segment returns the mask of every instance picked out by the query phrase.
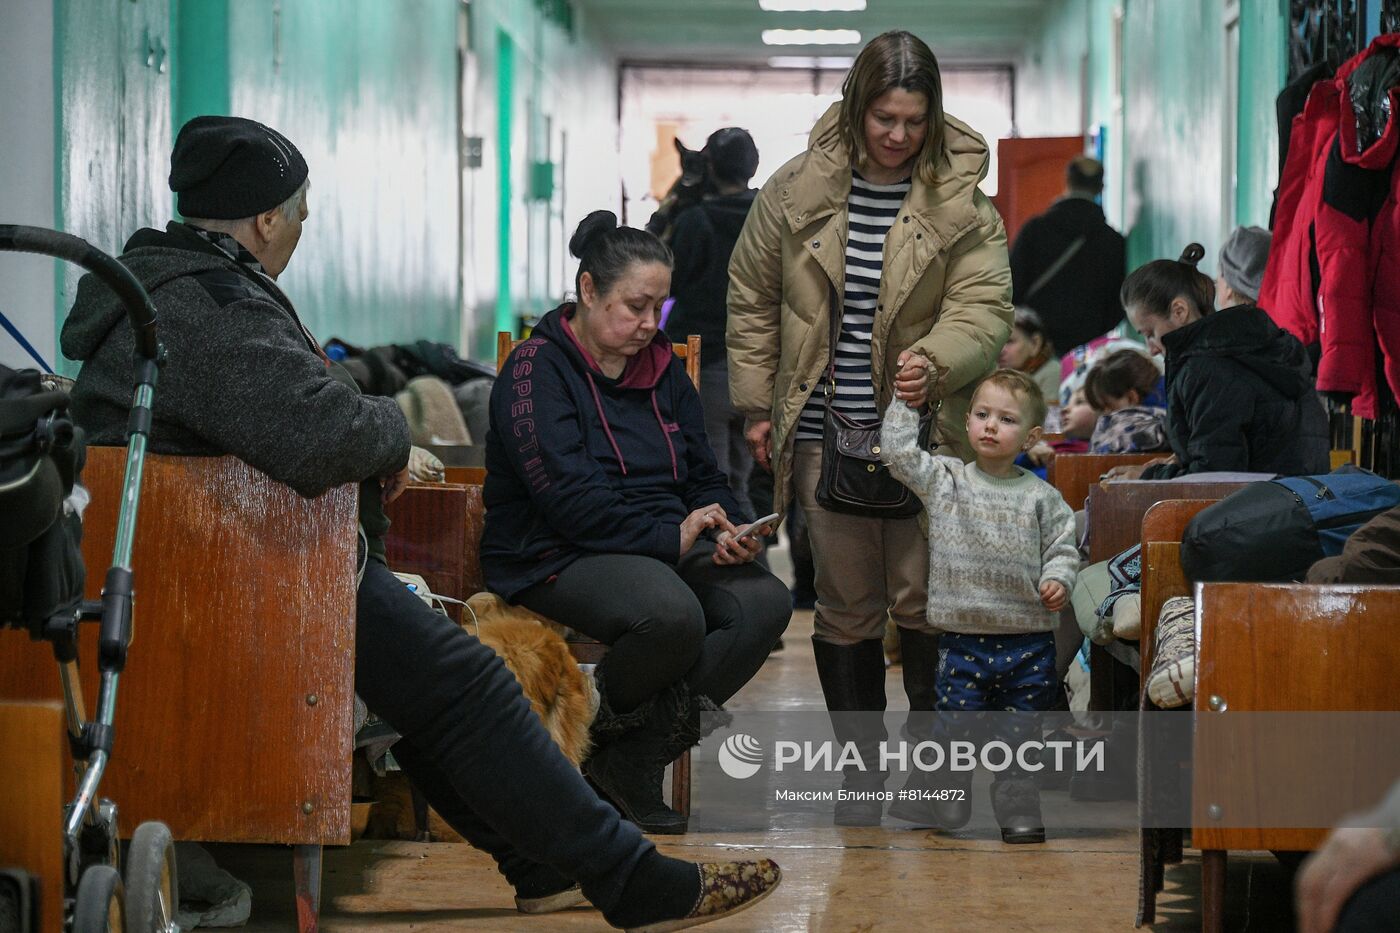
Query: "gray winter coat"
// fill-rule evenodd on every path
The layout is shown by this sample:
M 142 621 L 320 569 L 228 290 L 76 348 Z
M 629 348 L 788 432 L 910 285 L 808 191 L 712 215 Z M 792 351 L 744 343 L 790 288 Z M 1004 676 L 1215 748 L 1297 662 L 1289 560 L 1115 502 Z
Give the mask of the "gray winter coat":
M 141 229 L 128 242 L 120 259 L 150 293 L 157 310 L 157 332 L 168 354 L 155 396 L 150 448 L 153 452 L 188 455 L 232 455 L 310 498 L 345 482 L 361 482 L 361 519 L 375 556 L 382 558 L 380 539 L 389 526 L 381 508 L 377 478 L 400 470 L 407 462 L 410 446 L 408 425 L 393 399 L 362 396 L 350 378 L 323 358 L 286 297 L 273 283 L 235 261 L 180 223 L 170 223 L 165 231 Z M 72 395 L 72 414 L 96 445 L 124 445 L 132 391 L 133 338 L 118 297 L 91 274 L 79 282 L 76 300 L 60 334 L 64 356 L 83 362 Z

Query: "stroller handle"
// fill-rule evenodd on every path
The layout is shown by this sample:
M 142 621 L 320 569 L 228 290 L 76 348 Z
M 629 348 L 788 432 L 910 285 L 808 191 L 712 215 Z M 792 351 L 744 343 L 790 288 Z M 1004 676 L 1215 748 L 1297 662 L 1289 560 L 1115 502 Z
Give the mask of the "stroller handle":
M 109 255 L 76 236 L 43 228 L 19 225 L 0 224 L 0 250 L 42 254 L 73 262 L 96 275 L 117 293 L 126 307 L 135 339 L 137 353 L 146 360 L 157 361 L 161 352 L 156 333 L 156 310 L 145 290 L 126 267 Z

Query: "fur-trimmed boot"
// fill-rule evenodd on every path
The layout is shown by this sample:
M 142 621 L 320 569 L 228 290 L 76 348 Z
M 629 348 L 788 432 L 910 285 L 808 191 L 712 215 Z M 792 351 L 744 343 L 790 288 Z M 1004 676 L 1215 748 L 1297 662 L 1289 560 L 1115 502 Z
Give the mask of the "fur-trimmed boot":
M 684 752 L 697 745 L 715 731 L 732 723 L 733 717 L 720 706 L 702 694 L 691 693 L 683 683 L 676 686 L 680 702 L 680 710 L 662 750 L 664 764 L 670 764 Z
M 1046 837 L 1041 813 L 1039 790 L 1034 780 L 1029 777 L 1012 777 L 994 781 L 990 789 L 994 814 L 1001 829 L 1003 841 L 1009 844 L 1043 843 Z
M 678 695 L 684 688 L 667 688 L 627 713 L 615 714 L 607 698 L 602 668 L 598 668 L 600 704 L 593 728 L 593 753 L 584 763 L 583 773 L 593 784 L 626 818 L 639 826 L 644 832 L 656 834 L 681 834 L 687 830 L 687 818 L 666 805 L 662 792 L 664 769 L 667 763 L 666 750 L 688 698 Z

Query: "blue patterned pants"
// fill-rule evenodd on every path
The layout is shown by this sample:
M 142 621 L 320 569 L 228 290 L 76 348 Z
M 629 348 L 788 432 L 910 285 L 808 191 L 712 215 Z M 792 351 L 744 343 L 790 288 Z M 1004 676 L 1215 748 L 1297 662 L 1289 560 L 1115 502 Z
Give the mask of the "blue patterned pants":
M 935 688 L 936 709 L 940 711 L 1044 711 L 1054 702 L 1057 681 L 1054 638 L 1051 632 L 1011 635 L 977 635 L 945 632 L 940 636 L 939 659 Z

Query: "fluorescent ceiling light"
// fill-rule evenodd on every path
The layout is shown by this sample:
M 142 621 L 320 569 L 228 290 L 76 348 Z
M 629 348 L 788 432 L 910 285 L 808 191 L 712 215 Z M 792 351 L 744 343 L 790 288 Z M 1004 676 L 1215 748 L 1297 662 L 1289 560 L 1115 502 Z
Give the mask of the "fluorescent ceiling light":
M 762 42 L 768 45 L 855 45 L 861 42 L 861 33 L 853 29 L 767 29 L 762 31 Z
M 769 68 L 844 71 L 849 70 L 853 64 L 854 58 L 847 56 L 776 56 L 768 58 Z
M 759 6 L 763 11 L 778 12 L 857 12 L 866 10 L 866 0 L 759 0 Z

